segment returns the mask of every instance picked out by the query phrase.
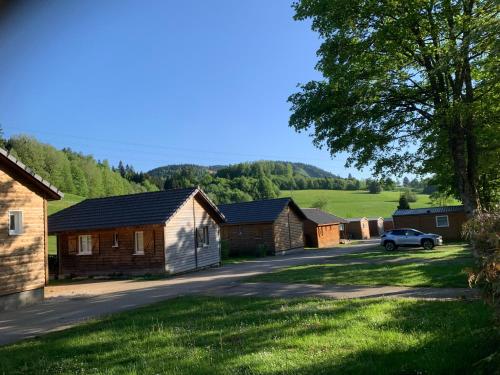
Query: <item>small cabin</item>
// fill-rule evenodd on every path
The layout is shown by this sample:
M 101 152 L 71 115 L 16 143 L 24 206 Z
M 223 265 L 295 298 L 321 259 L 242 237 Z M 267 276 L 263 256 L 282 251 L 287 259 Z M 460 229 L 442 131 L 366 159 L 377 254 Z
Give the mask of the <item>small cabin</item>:
M 425 233 L 433 233 L 441 235 L 444 240 L 458 240 L 462 239 L 462 226 L 468 219 L 463 205 L 457 206 L 448 206 L 412 209 L 399 209 L 394 212 L 393 217 L 395 229 L 402 228 L 411 228 L 416 229 Z
M 263 247 L 268 254 L 283 255 L 297 249 L 302 249 L 304 245 L 303 223 L 306 218 L 304 214 L 291 198 L 280 198 L 276 199 L 262 200 L 220 205 L 219 208 L 226 218 L 226 222 L 221 227 L 221 238 L 228 243 L 230 254 L 234 255 L 253 254 L 258 247 Z
M 384 223 L 383 221 L 384 228 L 384 232 L 394 229 L 394 222 L 392 217 L 387 217 L 389 218 L 384 218 Z
M 377 237 L 384 233 L 384 219 L 381 217 L 371 217 L 373 218 L 368 218 L 370 237 Z
M 305 245 L 308 247 L 324 248 L 334 246 L 339 244 L 341 240 L 341 235 L 340 226 L 346 224 L 346 220 L 316 208 L 301 208 L 302 211 L 306 217 L 304 224 L 304 229 Z
M 348 222 L 347 227 L 348 239 L 370 239 L 370 235 L 369 224 L 368 220 L 365 216 L 360 218 L 352 218 L 346 219 Z
M 178 274 L 220 264 L 220 236 L 219 227 L 224 221 L 224 216 L 200 188 L 196 187 L 83 200 L 77 204 L 54 214 L 49 217 L 48 231 L 52 235 L 56 235 L 60 277 L 137 275 L 152 274 Z
M 47 225 L 47 202 L 60 199 L 64 196 L 60 191 L 31 170 L 5 150 L 0 149 L 0 281 L 0 311 L 9 310 L 40 301 L 44 298 L 44 288 L 48 280 L 48 248 Z

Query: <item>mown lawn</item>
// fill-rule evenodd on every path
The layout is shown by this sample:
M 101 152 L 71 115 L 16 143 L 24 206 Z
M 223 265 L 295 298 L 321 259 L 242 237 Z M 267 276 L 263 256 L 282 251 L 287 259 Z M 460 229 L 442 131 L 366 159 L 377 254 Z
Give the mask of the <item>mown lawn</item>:
M 66 331 L 50 334 L 43 337 L 0 348 L 0 373 L 9 374 L 260 374 L 328 374 L 338 373 L 361 374 L 371 373 L 388 374 L 435 374 L 470 373 L 472 364 L 488 355 L 499 343 L 491 327 L 491 310 L 480 302 L 397 300 L 380 299 L 339 301 L 316 299 L 291 299 L 183 297 L 82 325 Z
M 280 195 L 286 197 L 291 196 L 298 205 L 302 207 L 311 207 L 318 200 L 325 200 L 327 203 L 325 210 L 331 213 L 345 218 L 366 216 L 369 217 L 390 217 L 397 207 L 399 199 L 400 193 L 395 191 L 385 191 L 378 194 L 370 194 L 366 191 L 317 190 L 299 190 L 295 191 L 282 191 Z M 417 194 L 417 202 L 410 203 L 411 208 L 418 208 L 432 206 L 428 195 Z
M 468 287 L 466 268 L 472 266 L 473 260 L 465 243 L 438 247 L 431 251 L 410 249 L 406 251 L 402 247 L 400 251 L 388 253 L 378 249 L 361 253 L 341 256 L 334 258 L 331 263 L 323 264 L 317 264 L 290 267 L 278 271 L 253 277 L 248 281 L 297 283 L 352 285 L 365 285 L 369 286 L 384 285 L 419 287 Z

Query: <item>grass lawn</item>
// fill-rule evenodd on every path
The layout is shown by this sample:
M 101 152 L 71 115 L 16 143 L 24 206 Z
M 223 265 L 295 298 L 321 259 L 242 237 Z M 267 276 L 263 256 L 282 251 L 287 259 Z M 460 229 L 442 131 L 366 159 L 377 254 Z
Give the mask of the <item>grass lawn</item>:
M 291 196 L 300 207 L 311 207 L 313 203 L 321 199 L 325 199 L 328 203 L 325 210 L 331 213 L 345 218 L 366 216 L 369 217 L 387 217 L 391 216 L 397 207 L 399 199 L 400 192 L 392 191 L 384 191 L 379 194 L 370 194 L 366 191 L 320 190 L 297 190 L 292 192 L 288 191 L 282 191 L 281 196 Z M 417 202 L 410 203 L 411 208 L 428 207 L 431 203 L 428 195 L 419 194 L 417 197 Z
M 339 301 L 316 299 L 290 299 L 182 297 L 129 312 L 114 315 L 104 320 L 87 323 L 71 329 L 0 348 L 0 374 L 210 374 L 329 374 L 338 373 L 361 374 L 370 373 L 391 374 L 430 373 L 435 374 L 470 373 L 472 364 L 485 357 L 499 345 L 492 329 L 492 312 L 482 302 L 397 300 L 380 299 Z
M 400 248 L 397 252 L 387 253 L 380 249 L 355 254 L 351 254 L 338 257 L 338 261 L 334 263 L 297 266 L 291 267 L 271 273 L 260 275 L 249 279 L 252 281 L 296 283 L 352 285 L 390 285 L 415 287 L 419 286 L 442 287 L 467 287 L 467 274 L 463 269 L 472 265 L 473 259 L 466 244 L 454 244 L 437 247 L 430 251 Z M 422 263 L 421 260 L 428 260 L 430 263 Z M 368 259 L 377 263 L 367 263 Z M 352 261 L 352 264 L 346 264 L 346 261 Z M 415 262 L 410 261 L 415 258 Z

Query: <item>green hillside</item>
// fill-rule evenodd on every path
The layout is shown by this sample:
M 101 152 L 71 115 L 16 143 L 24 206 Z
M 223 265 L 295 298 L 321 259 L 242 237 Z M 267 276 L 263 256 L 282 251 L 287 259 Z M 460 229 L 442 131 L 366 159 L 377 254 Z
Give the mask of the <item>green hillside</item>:
M 298 190 L 291 193 L 288 191 L 282 191 L 281 196 L 291 196 L 297 204 L 302 207 L 310 207 L 319 200 L 326 200 L 327 204 L 325 210 L 336 215 L 347 218 L 365 216 L 370 217 L 375 216 L 389 217 L 397 207 L 400 193 L 395 191 L 384 191 L 379 194 L 371 194 L 366 191 L 317 190 Z M 417 194 L 417 202 L 410 203 L 411 208 L 427 207 L 432 205 L 427 194 Z
M 61 200 L 48 202 L 48 215 L 50 215 L 63 209 L 71 206 L 85 199 L 85 198 L 80 196 L 68 193 L 65 193 L 63 199 Z

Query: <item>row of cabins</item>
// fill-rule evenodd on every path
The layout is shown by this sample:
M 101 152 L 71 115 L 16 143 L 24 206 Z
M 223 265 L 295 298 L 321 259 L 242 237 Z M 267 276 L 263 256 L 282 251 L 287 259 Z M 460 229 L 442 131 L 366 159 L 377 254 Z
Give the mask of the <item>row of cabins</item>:
M 243 253 L 261 246 L 270 254 L 286 254 L 304 247 L 329 247 L 351 238 L 367 239 L 388 229 L 387 224 L 391 221 L 380 218 L 344 219 L 313 208 L 299 208 L 291 198 L 248 202 L 216 206 L 198 187 L 86 200 L 47 218 L 47 201 L 61 199 L 63 194 L 5 151 L 0 149 L 0 310 L 16 308 L 42 299 L 45 285 L 48 280 L 48 234 L 57 236 L 58 270 L 60 276 L 175 274 L 220 264 L 221 240 L 228 242 L 232 251 Z M 393 227 L 411 227 L 427 232 L 442 234 L 445 239 L 459 239 L 459 229 L 466 218 L 462 206 L 452 207 L 396 211 L 393 216 Z

